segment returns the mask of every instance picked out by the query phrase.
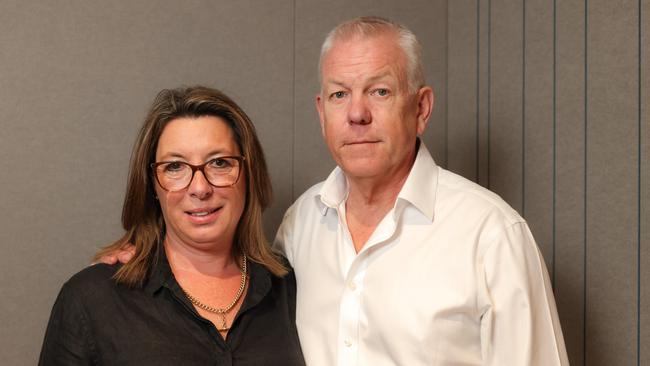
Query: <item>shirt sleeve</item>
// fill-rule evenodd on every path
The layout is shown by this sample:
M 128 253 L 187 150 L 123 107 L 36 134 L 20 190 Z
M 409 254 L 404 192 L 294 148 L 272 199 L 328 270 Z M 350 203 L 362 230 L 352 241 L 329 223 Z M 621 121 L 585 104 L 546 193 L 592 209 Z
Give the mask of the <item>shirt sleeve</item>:
M 293 259 L 293 254 L 291 250 L 291 244 L 292 240 L 294 215 L 293 213 L 295 204 L 287 210 L 279 227 L 272 245 L 273 249 L 274 250 L 286 257 L 290 264 L 290 265 L 294 266 Z
M 92 355 L 92 340 L 88 326 L 88 322 L 78 295 L 66 283 L 59 294 L 53 307 L 50 319 L 48 323 L 39 360 L 39 366 L 80 365 L 95 365 Z
M 569 365 L 562 333 L 548 274 L 543 259 L 525 222 L 520 222 L 508 227 L 489 244 L 482 259 L 483 276 L 485 287 L 481 303 L 483 314 L 481 320 L 481 343 L 482 355 L 486 366 L 528 365 L 533 366 L 550 366 Z

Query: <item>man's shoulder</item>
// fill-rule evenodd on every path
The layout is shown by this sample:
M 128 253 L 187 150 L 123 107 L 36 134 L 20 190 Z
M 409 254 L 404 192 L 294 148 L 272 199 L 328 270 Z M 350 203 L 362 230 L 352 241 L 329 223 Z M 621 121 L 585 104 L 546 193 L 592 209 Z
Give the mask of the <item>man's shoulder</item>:
M 317 206 L 319 201 L 318 198 L 325 181 L 321 181 L 313 185 L 301 194 L 294 202 L 289 209 L 288 212 L 307 210 L 313 209 Z
M 321 182 L 314 185 L 301 194 L 287 210 L 279 227 L 272 247 L 287 256 L 289 262 L 292 262 L 292 246 L 298 242 L 297 237 L 314 228 L 314 223 L 319 221 L 313 216 L 320 213 L 322 203 L 319 199 L 319 195 L 324 182 Z
M 517 211 L 512 208 L 507 202 L 496 193 L 470 180 L 450 171 L 441 168 L 439 176 L 437 200 L 442 204 L 449 203 L 467 208 L 477 213 L 482 212 L 486 214 L 498 214 L 511 223 L 524 221 Z

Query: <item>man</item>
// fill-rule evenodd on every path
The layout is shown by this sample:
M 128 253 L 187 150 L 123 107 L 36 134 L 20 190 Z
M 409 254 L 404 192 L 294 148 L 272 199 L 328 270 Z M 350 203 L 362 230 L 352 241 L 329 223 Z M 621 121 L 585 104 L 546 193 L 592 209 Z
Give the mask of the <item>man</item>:
M 417 138 L 425 129 L 433 107 L 433 90 L 424 84 L 419 43 L 410 30 L 383 18 L 361 17 L 337 26 L 327 37 L 321 51 L 320 66 L 321 88 L 316 100 L 323 136 L 338 167 L 322 182 L 307 190 L 288 210 L 274 242 L 294 267 L 297 279 L 297 327 L 307 365 L 414 366 L 423 365 L 550 366 L 569 364 L 545 265 L 525 221 L 497 195 L 436 165 L 424 144 Z M 128 260 L 129 252 L 122 252 L 120 261 Z
M 525 221 L 497 195 L 436 165 L 418 136 L 425 130 L 433 105 L 433 90 L 424 85 L 418 41 L 408 29 L 384 19 L 364 16 L 336 26 L 323 44 L 320 61 L 321 89 L 315 100 L 324 139 L 338 167 L 322 182 L 309 189 L 288 209 L 274 244 L 284 252 L 295 270 L 297 279 L 297 324 L 303 352 L 309 365 L 569 365 L 545 265 Z

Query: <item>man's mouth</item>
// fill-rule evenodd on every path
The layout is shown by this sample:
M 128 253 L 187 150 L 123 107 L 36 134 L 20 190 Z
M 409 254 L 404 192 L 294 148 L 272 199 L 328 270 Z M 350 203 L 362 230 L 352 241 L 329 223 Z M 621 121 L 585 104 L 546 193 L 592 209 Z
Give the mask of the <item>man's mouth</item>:
M 346 145 L 353 145 L 366 144 L 370 144 L 377 143 L 380 141 L 376 140 L 360 140 L 356 141 L 350 141 L 343 144 Z

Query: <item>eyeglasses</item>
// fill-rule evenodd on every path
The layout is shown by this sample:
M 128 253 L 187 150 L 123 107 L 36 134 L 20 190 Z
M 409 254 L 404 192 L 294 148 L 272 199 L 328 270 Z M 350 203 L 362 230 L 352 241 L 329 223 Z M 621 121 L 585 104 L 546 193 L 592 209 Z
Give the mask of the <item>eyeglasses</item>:
M 224 156 L 212 159 L 200 165 L 194 165 L 180 161 L 171 161 L 155 162 L 150 165 L 154 172 L 157 181 L 163 190 L 175 192 L 183 190 L 190 185 L 197 170 L 202 172 L 205 178 L 212 186 L 219 187 L 229 187 L 235 185 L 239 178 L 241 171 L 241 166 L 246 157 L 240 156 Z

